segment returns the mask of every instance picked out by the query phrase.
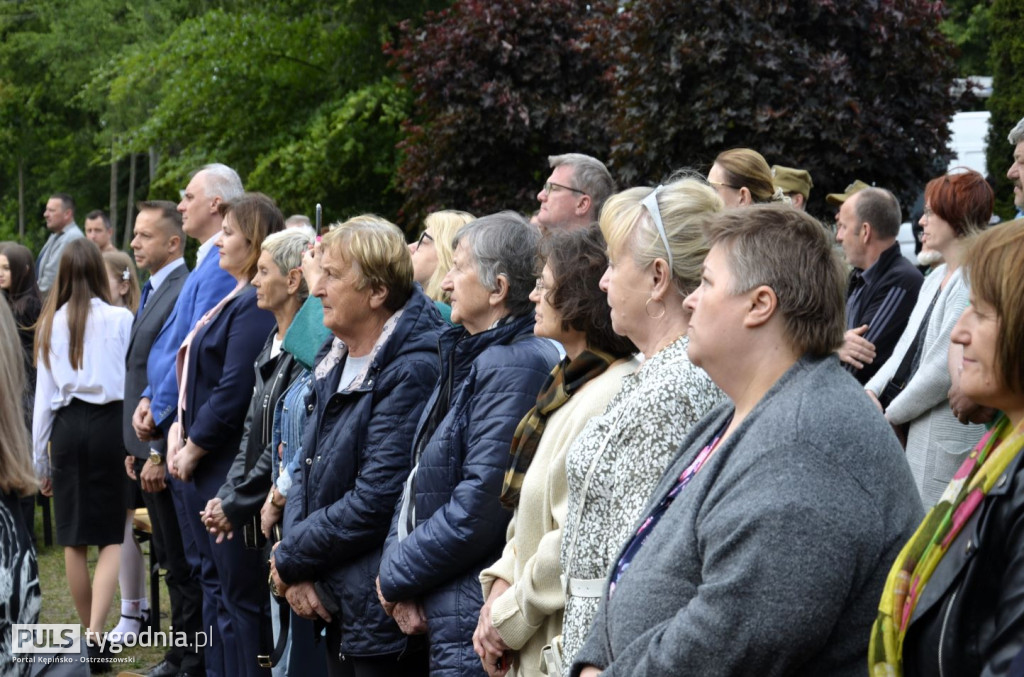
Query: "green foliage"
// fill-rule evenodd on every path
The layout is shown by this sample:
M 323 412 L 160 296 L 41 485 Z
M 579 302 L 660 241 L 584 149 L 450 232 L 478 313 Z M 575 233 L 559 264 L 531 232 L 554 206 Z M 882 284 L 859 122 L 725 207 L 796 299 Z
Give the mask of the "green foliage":
M 397 211 L 401 201 L 392 182 L 398 162 L 399 125 L 408 113 L 407 95 L 392 80 L 384 78 L 377 82 L 349 92 L 345 98 L 327 102 L 313 115 L 294 141 L 278 147 L 261 157 L 249 178 L 250 188 L 275 196 L 284 211 L 312 214 L 315 202 L 323 203 L 325 222 L 338 221 L 359 213 L 377 212 L 390 217 Z
M 1015 212 L 1012 201 L 1012 185 L 1005 175 L 1012 161 L 1013 148 L 1007 142 L 1007 134 L 1024 114 L 1024 83 L 1019 75 L 1024 72 L 1024 43 L 1020 36 L 1020 28 L 1024 23 L 1024 8 L 1018 0 L 995 0 L 992 5 L 992 34 L 991 59 L 993 66 L 993 94 L 987 103 L 991 114 L 990 129 L 987 141 L 987 163 L 990 174 L 995 180 L 996 212 L 1005 218 L 1013 216 Z
M 548 0 L 544 2 L 510 2 L 499 0 L 460 0 L 445 12 L 429 15 L 423 28 L 403 24 L 401 40 L 390 53 L 414 95 L 413 115 L 404 126 L 406 137 L 400 146 L 405 156 L 398 176 L 406 199 L 402 212 L 407 220 L 418 221 L 425 213 L 442 208 L 457 208 L 480 214 L 511 208 L 527 211 L 536 209 L 536 192 L 548 173 L 546 155 L 572 151 L 603 157 L 607 155 L 608 137 L 601 117 L 592 104 L 608 95 L 601 75 L 604 67 L 587 44 L 580 42 L 587 18 L 595 12 L 588 3 L 571 0 Z
M 959 50 L 957 61 L 958 74 L 962 77 L 974 75 L 986 75 L 992 73 L 992 65 L 989 59 L 989 52 L 992 27 L 992 0 L 955 0 L 947 3 L 948 16 L 940 25 L 941 30 Z
M 948 93 L 953 73 L 950 46 L 936 27 L 940 18 L 936 5 L 926 0 L 895 0 L 867 3 L 839 3 L 828 0 L 715 0 L 685 4 L 672 0 L 653 0 L 631 4 L 607 25 L 607 34 L 594 40 L 606 46 L 616 86 L 611 127 L 615 136 L 612 148 L 613 169 L 623 184 L 653 183 L 679 167 L 706 169 L 718 152 L 735 146 L 758 149 L 770 163 L 805 168 L 814 176 L 810 211 L 825 214 L 824 194 L 842 189 L 856 177 L 894 190 L 904 203 L 941 169 L 947 160 L 948 120 L 954 109 Z

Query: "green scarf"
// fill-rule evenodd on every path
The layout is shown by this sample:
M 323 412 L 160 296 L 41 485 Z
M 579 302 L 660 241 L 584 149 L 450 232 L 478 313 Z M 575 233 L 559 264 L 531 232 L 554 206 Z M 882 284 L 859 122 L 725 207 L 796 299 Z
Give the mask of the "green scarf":
M 537 403 L 524 417 L 518 425 L 511 445 L 509 462 L 505 474 L 500 500 L 505 507 L 513 510 L 517 505 L 524 476 L 534 456 L 546 424 L 547 417 L 571 398 L 573 394 L 591 380 L 602 374 L 618 358 L 598 350 L 585 350 L 570 362 L 567 358 L 555 366 L 537 398 Z
M 922 523 L 900 553 L 890 571 L 879 606 L 879 612 L 871 632 L 869 652 L 869 669 L 871 677 L 899 677 L 902 673 L 903 643 L 908 625 L 921 594 L 938 565 L 959 533 L 996 482 L 1024 446 L 1024 430 L 1014 430 L 1006 417 L 1002 414 L 991 430 L 986 433 L 956 473 L 937 504 L 929 511 Z

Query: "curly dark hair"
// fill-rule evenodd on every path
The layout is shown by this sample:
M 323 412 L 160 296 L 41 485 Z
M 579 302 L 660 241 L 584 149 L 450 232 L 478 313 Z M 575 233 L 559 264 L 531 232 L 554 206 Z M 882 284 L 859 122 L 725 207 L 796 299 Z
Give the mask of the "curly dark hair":
M 545 292 L 548 302 L 561 316 L 563 329 L 580 331 L 584 333 L 588 347 L 598 349 L 617 357 L 623 357 L 636 353 L 638 349 L 629 339 L 614 332 L 606 295 L 599 287 L 599 283 L 608 265 L 607 246 L 599 227 L 595 224 L 587 228 L 556 232 L 542 242 L 540 254 L 541 267 L 546 263 L 552 270 L 554 285 Z

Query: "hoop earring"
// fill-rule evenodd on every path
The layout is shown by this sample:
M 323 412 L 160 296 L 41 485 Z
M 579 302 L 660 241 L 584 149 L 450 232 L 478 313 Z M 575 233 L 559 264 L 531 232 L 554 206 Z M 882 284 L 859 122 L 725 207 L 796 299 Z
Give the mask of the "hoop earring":
M 646 301 L 645 306 L 645 312 L 649 318 L 654 320 L 661 319 L 665 314 L 667 310 L 665 306 L 663 301 L 651 297 Z M 662 304 L 662 313 L 656 316 L 651 315 L 649 309 L 649 305 L 652 301 L 656 301 Z

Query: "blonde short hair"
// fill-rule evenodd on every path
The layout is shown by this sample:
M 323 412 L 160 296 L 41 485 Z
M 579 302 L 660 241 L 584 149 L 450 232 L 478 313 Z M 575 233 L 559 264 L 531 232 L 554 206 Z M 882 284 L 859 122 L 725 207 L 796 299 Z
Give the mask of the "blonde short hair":
M 702 229 L 712 216 L 723 209 L 723 202 L 715 190 L 702 180 L 692 176 L 686 176 L 662 187 L 656 196 L 658 206 L 671 252 L 673 280 L 680 294 L 684 296 L 694 291 L 700 283 L 702 265 L 709 248 Z M 662 238 L 647 208 L 640 202 L 653 191 L 648 187 L 628 189 L 608 198 L 599 218 L 601 230 L 611 253 L 627 252 L 638 266 L 645 268 L 659 258 L 668 261 L 669 256 Z
M 444 210 L 428 214 L 424 221 L 424 230 L 432 229 L 434 245 L 437 253 L 437 267 L 427 283 L 424 290 L 427 296 L 434 300 L 447 301 L 447 295 L 442 290 L 441 285 L 444 278 L 454 264 L 453 259 L 453 248 L 452 244 L 455 236 L 461 228 L 476 218 L 471 214 L 463 211 L 451 210 Z
M 411 257 L 402 232 L 394 224 L 379 216 L 367 214 L 354 217 L 332 228 L 322 239 L 322 248 L 357 268 L 360 278 L 355 288 L 361 290 L 369 286 L 375 289 L 387 288 L 388 292 L 384 307 L 393 312 L 403 307 L 413 293 L 413 270 Z

